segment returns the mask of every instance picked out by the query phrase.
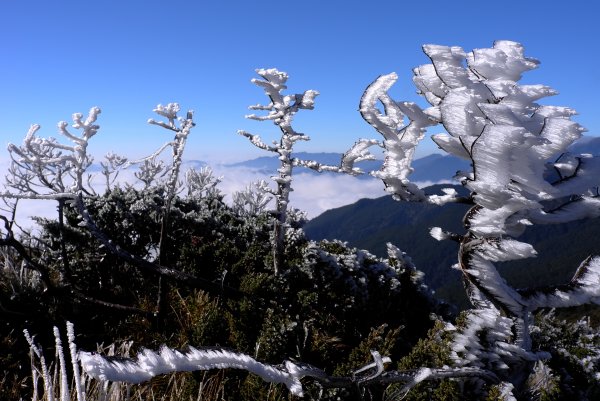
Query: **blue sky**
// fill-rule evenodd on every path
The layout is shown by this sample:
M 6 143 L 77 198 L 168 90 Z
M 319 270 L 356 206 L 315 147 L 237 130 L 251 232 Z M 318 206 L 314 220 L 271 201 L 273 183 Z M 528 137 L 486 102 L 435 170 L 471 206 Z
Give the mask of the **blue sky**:
M 341 1 L 334 0 L 274 1 L 95 1 L 50 1 L 4 0 L 0 20 L 0 145 L 21 141 L 31 123 L 42 123 L 41 136 L 56 136 L 56 123 L 96 105 L 103 109 L 99 122 L 102 128 L 90 148 L 97 156 L 112 150 L 125 155 L 142 156 L 171 137 L 159 128 L 145 124 L 156 104 L 178 101 L 184 109 L 195 109 L 197 126 L 186 151 L 189 158 L 219 161 L 245 158 L 263 155 L 235 131 L 245 129 L 273 140 L 276 129 L 270 124 L 244 120 L 248 105 L 267 100 L 262 91 L 249 82 L 256 68 L 275 67 L 290 74 L 289 89 L 296 92 L 312 89 L 320 91 L 315 111 L 302 111 L 297 118 L 297 130 L 309 134 L 313 140 L 297 148 L 309 151 L 345 151 L 358 137 L 377 137 L 377 133 L 362 121 L 356 109 L 363 90 L 378 75 L 395 71 L 401 76 L 392 93 L 397 100 L 419 100 L 411 81 L 411 68 L 428 62 L 420 46 L 429 43 L 461 46 L 466 50 L 490 46 L 496 38 L 523 42 L 527 55 L 541 60 L 541 68 L 526 75 L 524 82 L 549 84 L 561 93 L 548 102 L 573 107 L 580 113 L 578 121 L 589 129 L 591 135 L 600 135 L 599 13 L 600 6 L 591 1 L 426 1 L 404 2 L 399 0 Z M 422 153 L 434 149 L 429 145 Z

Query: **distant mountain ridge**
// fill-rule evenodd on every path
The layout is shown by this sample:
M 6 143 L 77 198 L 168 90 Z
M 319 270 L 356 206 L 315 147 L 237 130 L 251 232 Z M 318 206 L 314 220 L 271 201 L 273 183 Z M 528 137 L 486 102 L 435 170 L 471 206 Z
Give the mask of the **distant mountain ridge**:
M 442 181 L 450 181 L 458 170 L 468 169 L 470 165 L 468 162 L 449 155 L 433 154 L 414 160 L 413 165 L 415 171 L 410 177 L 412 181 L 419 182 L 427 182 L 432 183 Z M 226 165 L 229 167 L 242 167 L 255 169 L 265 174 L 274 174 L 279 166 L 279 160 L 274 156 L 267 156 L 254 159 Z M 342 157 L 341 153 L 314 153 L 300 152 L 293 155 L 296 157 L 306 160 L 313 160 L 323 164 L 334 165 L 339 165 Z M 374 160 L 361 162 L 356 165 L 366 172 L 380 170 L 383 160 Z M 296 173 L 303 172 L 320 174 L 309 169 L 297 169 Z M 372 178 L 367 173 L 360 178 Z M 335 174 L 333 173 L 322 173 L 325 174 Z
M 410 181 L 430 184 L 444 181 L 450 182 L 458 171 L 471 169 L 469 162 L 450 155 L 445 155 L 434 153 L 414 160 L 412 164 L 414 171 L 409 177 Z M 249 168 L 266 175 L 275 174 L 280 162 L 276 156 L 265 156 L 223 165 L 227 167 Z M 343 153 L 327 152 L 297 152 L 293 156 L 306 160 L 314 160 L 322 164 L 339 165 Z M 600 137 L 587 137 L 581 139 L 568 149 L 574 153 L 589 153 L 595 155 L 600 155 Z M 365 172 L 380 170 L 383 160 L 379 160 L 365 161 L 356 164 Z M 209 163 L 199 160 L 189 159 L 183 161 L 184 169 L 206 167 Z M 91 172 L 99 172 L 103 170 L 97 161 L 87 169 Z M 303 168 L 294 172 L 298 173 L 302 172 L 320 174 L 312 170 Z M 367 174 L 358 177 L 365 179 L 375 179 Z M 321 174 L 336 174 L 325 172 Z

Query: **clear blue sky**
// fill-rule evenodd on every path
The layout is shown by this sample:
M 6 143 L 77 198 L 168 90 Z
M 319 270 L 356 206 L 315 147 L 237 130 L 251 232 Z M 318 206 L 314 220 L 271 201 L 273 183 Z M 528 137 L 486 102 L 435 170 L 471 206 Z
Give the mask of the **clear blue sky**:
M 169 135 L 145 123 L 157 103 L 177 102 L 196 111 L 197 127 L 188 149 L 189 158 L 214 159 L 262 155 L 236 132 L 239 128 L 263 134 L 266 140 L 275 130 L 270 123 L 257 123 L 243 119 L 249 105 L 267 100 L 262 91 L 249 82 L 256 68 L 276 67 L 290 74 L 289 86 L 292 91 L 319 90 L 315 111 L 302 111 L 297 118 L 297 129 L 310 135 L 313 140 L 297 149 L 313 151 L 344 151 L 359 137 L 377 137 L 377 133 L 362 121 L 356 109 L 363 90 L 378 75 L 395 71 L 401 76 L 392 93 L 397 100 L 419 100 L 411 81 L 411 68 L 429 61 L 421 51 L 421 45 L 427 43 L 462 46 L 466 50 L 490 46 L 496 38 L 523 42 L 527 55 L 543 61 L 539 69 L 526 75 L 525 82 L 549 84 L 561 93 L 548 102 L 573 107 L 581 113 L 577 120 L 595 135 L 600 135 L 600 41 L 600 7 L 593 1 L 415 1 L 385 0 L 221 1 L 137 0 L 117 1 L 3 0 L 0 15 L 0 146 L 10 141 L 20 143 L 31 123 L 41 123 L 43 136 L 56 136 L 56 122 L 96 105 L 103 109 L 99 122 L 102 128 L 91 147 L 94 153 L 103 154 L 109 150 L 139 156 L 162 143 Z

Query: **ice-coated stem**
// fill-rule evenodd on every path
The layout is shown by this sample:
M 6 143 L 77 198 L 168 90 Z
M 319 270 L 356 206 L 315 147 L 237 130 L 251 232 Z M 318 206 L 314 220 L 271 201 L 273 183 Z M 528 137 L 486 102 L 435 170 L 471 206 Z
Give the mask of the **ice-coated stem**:
M 86 398 L 85 389 L 81 381 L 81 377 L 79 361 L 79 356 L 76 345 L 75 341 L 75 337 L 74 326 L 71 322 L 66 322 L 67 330 L 67 335 L 69 347 L 74 379 L 76 392 L 77 396 L 77 401 L 85 401 Z

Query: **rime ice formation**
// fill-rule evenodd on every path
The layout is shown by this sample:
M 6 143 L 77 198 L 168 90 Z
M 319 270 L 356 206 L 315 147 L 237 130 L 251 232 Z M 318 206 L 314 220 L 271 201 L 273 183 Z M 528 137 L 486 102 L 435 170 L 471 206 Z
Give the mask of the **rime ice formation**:
M 72 115 L 73 122 L 72 127 L 80 131 L 80 137 L 69 131 L 67 122 L 63 121 L 58 123 L 59 133 L 72 144 L 64 144 L 53 138 L 43 138 L 36 135 L 41 125 L 32 125 L 25 138 L 22 146 L 11 144 L 7 145 L 12 161 L 7 178 L 7 186 L 16 192 L 2 192 L 1 196 L 6 198 L 47 199 L 72 198 L 74 194 L 81 191 L 94 192 L 87 179 L 86 170 L 91 164 L 92 160 L 87 151 L 89 141 L 97 132 L 99 127 L 96 123 L 97 118 L 101 111 L 97 106 L 90 110 L 86 119 L 82 120 L 83 116 L 80 112 Z
M 384 138 L 383 144 L 386 160 L 380 172 L 373 173 L 384 181 L 387 190 L 400 200 L 425 201 L 437 204 L 453 201 L 467 202 L 473 205 L 463 221 L 468 232 L 462 236 L 446 232 L 440 227 L 431 228 L 431 235 L 438 240 L 451 239 L 459 242 L 459 263 L 474 309 L 469 314 L 466 325 L 456 334 L 453 347 L 456 365 L 475 366 L 498 373 L 504 371 L 505 389 L 509 394 L 520 370 L 509 371 L 523 361 L 536 361 L 549 356 L 531 351 L 530 325 L 532 312 L 543 307 L 567 307 L 591 302 L 598 303 L 600 291 L 599 257 L 590 258 L 582 263 L 570 284 L 554 288 L 517 290 L 507 285 L 496 269 L 494 262 L 536 257 L 536 251 L 531 245 L 514 240 L 528 225 L 561 223 L 600 215 L 598 159 L 587 155 L 571 155 L 566 149 L 586 131 L 570 118 L 576 113 L 568 107 L 540 105 L 535 101 L 557 93 L 545 85 L 518 85 L 522 74 L 539 66 L 539 61 L 524 56 L 523 45 L 509 41 L 497 41 L 492 48 L 474 50 L 468 53 L 459 47 L 426 45 L 422 48 L 432 63 L 414 68 L 413 82 L 431 107 L 422 109 L 411 103 L 393 101 L 386 92 L 397 79 L 395 74 L 380 76 L 366 91 L 361 102 L 361 114 Z M 427 196 L 409 180 L 413 153 L 427 126 L 441 125 L 447 132 L 433 135 L 432 139 L 442 150 L 471 162 L 471 170 L 458 172 L 462 185 L 472 193 L 468 198 L 461 199 L 450 189 L 442 196 Z M 383 112 L 376 107 L 379 101 L 383 106 Z
M 312 90 L 308 90 L 301 94 L 286 95 L 282 92 L 287 88 L 288 74 L 273 68 L 255 70 L 262 79 L 252 79 L 251 82 L 264 90 L 270 101 L 267 105 L 258 104 L 249 106 L 249 110 L 266 111 L 267 115 L 248 114 L 246 118 L 259 121 L 271 121 L 281 130 L 281 137 L 271 145 L 266 144 L 259 135 L 252 134 L 243 130 L 237 132 L 247 138 L 252 144 L 261 149 L 277 154 L 280 161 L 280 166 L 277 171 L 277 175 L 270 177 L 278 185 L 276 190 L 262 184 L 257 187 L 261 191 L 274 197 L 276 206 L 274 213 L 273 257 L 275 274 L 280 274 L 283 262 L 284 240 L 288 229 L 287 220 L 293 172 L 294 167 L 303 167 L 312 169 L 319 172 L 328 171 L 356 175 L 364 173 L 354 164 L 361 161 L 375 159 L 368 151 L 368 147 L 379 143 L 374 140 L 359 140 L 343 156 L 339 166 L 326 165 L 310 160 L 303 160 L 293 156 L 295 142 L 311 140 L 308 136 L 295 130 L 292 125 L 296 113 L 302 109 L 310 110 L 314 108 L 315 99 L 319 92 Z M 253 203 L 262 201 L 259 196 L 252 199 L 250 192 L 246 191 L 238 195 L 238 202 L 250 202 L 250 208 L 254 208 Z
M 299 380 L 303 375 L 301 367 L 289 361 L 279 368 L 261 363 L 247 355 L 220 349 L 200 349 L 190 348 L 184 352 L 171 349 L 163 346 L 158 353 L 147 349 L 140 352 L 136 359 L 118 358 L 110 358 L 94 353 L 80 352 L 79 356 L 83 370 L 91 376 L 97 379 L 107 381 L 120 381 L 130 383 L 138 383 L 146 381 L 158 375 L 170 372 L 234 368 L 246 370 L 259 376 L 269 382 L 285 384 L 292 394 L 302 396 L 302 386 Z
M 95 353 L 80 352 L 79 357 L 83 370 L 92 377 L 105 381 L 117 381 L 129 383 L 138 383 L 146 381 L 158 375 L 173 372 L 216 369 L 242 369 L 259 376 L 267 382 L 284 384 L 294 396 L 303 396 L 303 389 L 300 379 L 307 376 L 320 380 L 325 384 L 334 380 L 345 381 L 344 378 L 330 378 L 322 371 L 309 365 L 286 361 L 281 365 L 275 366 L 262 363 L 257 361 L 248 355 L 222 349 L 196 349 L 191 347 L 186 351 L 179 351 L 163 346 L 158 353 L 147 349 L 141 351 L 135 359 L 129 358 L 106 357 Z M 372 380 L 380 376 L 384 370 L 384 364 L 391 362 L 389 358 L 383 357 L 376 351 L 372 351 L 374 362 L 363 367 L 356 371 L 353 375 L 358 375 L 366 372 L 371 374 L 365 376 L 361 376 L 361 380 L 366 381 Z

